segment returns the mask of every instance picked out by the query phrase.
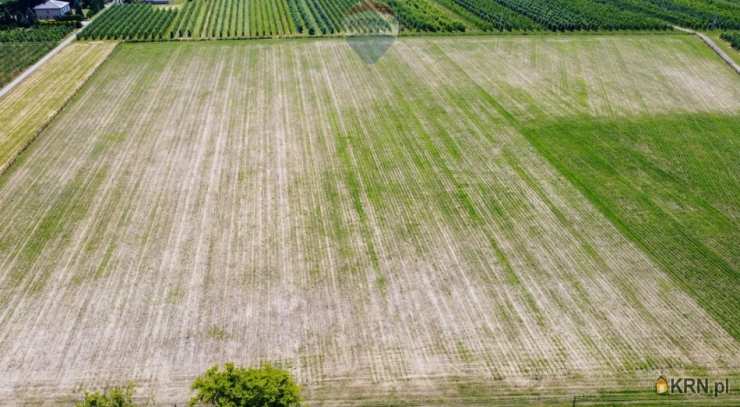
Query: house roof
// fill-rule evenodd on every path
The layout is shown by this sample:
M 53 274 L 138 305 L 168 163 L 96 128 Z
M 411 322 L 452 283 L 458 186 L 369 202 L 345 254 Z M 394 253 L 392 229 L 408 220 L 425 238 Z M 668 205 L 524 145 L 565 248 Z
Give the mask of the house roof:
M 64 7 L 69 5 L 69 3 L 67 2 L 56 0 L 48 0 L 48 1 L 42 4 L 38 5 L 33 8 L 36 10 L 55 10 L 64 8 Z

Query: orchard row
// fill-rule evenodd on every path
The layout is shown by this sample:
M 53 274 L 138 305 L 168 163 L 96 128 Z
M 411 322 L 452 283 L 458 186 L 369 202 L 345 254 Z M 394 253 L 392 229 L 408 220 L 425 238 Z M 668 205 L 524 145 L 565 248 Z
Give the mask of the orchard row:
M 740 5 L 727 1 L 691 0 L 274 0 L 191 0 L 176 8 L 138 4 L 114 6 L 80 34 L 82 39 L 109 39 L 132 40 L 247 38 L 328 35 L 381 32 L 396 29 L 405 32 L 441 32 L 550 31 L 668 30 L 674 25 L 703 29 L 740 29 Z

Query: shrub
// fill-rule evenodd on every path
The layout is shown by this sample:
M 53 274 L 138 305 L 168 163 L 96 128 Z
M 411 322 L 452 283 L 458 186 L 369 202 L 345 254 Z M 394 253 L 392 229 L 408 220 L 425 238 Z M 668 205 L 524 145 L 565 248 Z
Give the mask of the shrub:
M 191 399 L 190 406 L 203 405 L 222 407 L 275 407 L 300 406 L 299 388 L 294 382 L 291 376 L 287 371 L 275 368 L 268 364 L 260 368 L 240 368 L 231 363 L 226 363 L 223 371 L 216 365 L 207 370 L 204 375 L 197 378 L 192 385 L 192 389 L 196 391 L 196 395 Z
M 111 388 L 103 392 L 86 392 L 83 400 L 75 405 L 78 407 L 134 407 L 135 405 L 133 401 L 133 386 L 131 385 L 125 387 L 117 387 Z
M 732 47 L 740 51 L 740 32 L 725 32 L 721 34 L 721 38 L 726 41 L 730 43 Z

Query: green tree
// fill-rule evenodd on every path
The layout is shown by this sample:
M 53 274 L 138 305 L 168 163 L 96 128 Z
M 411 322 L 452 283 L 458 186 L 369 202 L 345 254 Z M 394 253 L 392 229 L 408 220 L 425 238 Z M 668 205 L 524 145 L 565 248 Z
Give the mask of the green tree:
M 212 367 L 194 381 L 191 388 L 197 393 L 190 401 L 191 406 L 203 405 L 221 407 L 291 407 L 300 405 L 300 389 L 294 382 L 289 372 L 275 368 L 268 364 L 258 368 L 243 368 L 235 367 L 233 363 L 227 363 L 221 371 L 218 365 Z
M 133 384 L 126 387 L 115 387 L 102 392 L 86 392 L 83 400 L 76 404 L 76 407 L 135 407 L 133 400 Z

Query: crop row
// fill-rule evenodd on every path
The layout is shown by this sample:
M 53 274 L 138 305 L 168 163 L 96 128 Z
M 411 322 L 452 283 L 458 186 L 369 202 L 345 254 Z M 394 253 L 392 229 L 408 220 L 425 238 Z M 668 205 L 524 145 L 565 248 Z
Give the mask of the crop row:
M 464 31 L 466 26 L 459 20 L 445 14 L 437 3 L 430 0 L 381 0 L 374 2 L 364 2 L 353 0 L 288 0 L 290 15 L 296 23 L 297 32 L 312 35 L 316 34 L 357 33 L 381 32 L 392 29 L 391 25 L 397 22 L 400 30 L 423 32 L 441 32 Z
M 502 5 L 530 18 L 549 30 L 558 31 L 589 30 L 645 29 L 664 29 L 669 27 L 666 23 L 649 16 L 626 10 L 624 10 L 607 3 L 600 3 L 589 0 L 495 0 Z
M 187 20 L 178 30 L 179 35 L 186 37 L 209 38 L 235 38 L 273 36 L 283 36 L 295 33 L 295 26 L 288 14 L 288 6 L 285 0 L 249 0 L 214 0 L 200 1 L 196 0 L 188 3 L 184 11 L 189 14 Z
M 367 30 L 376 31 L 375 27 L 384 27 L 388 28 L 384 21 L 373 18 L 377 16 L 370 7 L 358 7 L 357 1 L 349 0 L 288 0 L 292 18 L 296 18 L 296 25 L 298 32 L 312 35 L 319 34 L 332 34 L 344 32 L 362 32 Z
M 634 12 L 655 17 L 676 25 L 700 29 L 740 29 L 740 3 L 720 0 L 595 0 L 601 3 L 607 3 L 620 8 L 634 11 Z
M 470 14 L 476 18 L 476 25 L 481 29 L 485 31 L 496 31 L 529 30 L 535 29 L 540 27 L 529 18 L 517 13 L 509 8 L 490 0 L 436 0 L 440 3 L 461 15 Z
M 78 36 L 82 39 L 113 39 L 136 40 L 158 40 L 166 37 L 170 26 L 177 13 L 175 10 L 162 9 L 148 4 L 133 4 L 129 5 L 117 5 L 96 19 Z
M 164 38 L 242 38 L 276 36 L 288 36 L 297 34 L 314 35 L 356 32 L 365 33 L 390 29 L 388 16 L 394 16 L 402 29 L 410 31 L 464 31 L 465 27 L 462 22 L 442 13 L 439 5 L 430 0 L 387 0 L 370 5 L 352 0 L 191 0 L 178 10 L 162 10 L 150 5 L 117 5 L 96 20 L 79 36 L 83 39 L 117 39 L 154 40 Z
M 28 28 L 17 28 L 2 30 L 0 30 L 0 42 L 44 42 L 48 41 L 55 42 L 60 40 L 73 30 L 74 26 L 70 24 L 56 24 L 52 25 L 41 25 Z
M 389 30 L 396 21 L 401 31 L 420 32 L 447 32 L 464 31 L 471 28 L 483 31 L 544 30 L 559 31 L 588 30 L 644 30 L 669 29 L 672 23 L 690 27 L 740 29 L 740 5 L 727 0 L 464 0 L 196 0 L 190 0 L 179 9 L 166 9 L 140 4 L 114 6 L 82 32 L 81 39 L 119 39 L 150 40 L 184 38 L 206 39 L 267 37 L 301 35 L 326 35 L 350 33 L 365 33 Z
M 395 13 L 403 29 L 411 31 L 440 32 L 446 32 L 465 31 L 465 26 L 461 21 L 453 19 L 441 13 L 437 4 L 433 4 L 427 0 L 386 0 L 386 2 L 392 9 Z
M 24 69 L 32 64 L 44 55 L 48 51 L 55 46 L 55 42 L 48 41 L 44 42 L 22 42 L 16 43 L 0 42 L 0 86 L 3 86 Z
M 74 24 L 43 24 L 25 28 L 0 29 L 0 87 L 12 80 L 15 76 L 38 60 L 74 29 Z

